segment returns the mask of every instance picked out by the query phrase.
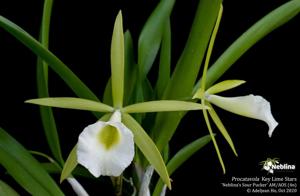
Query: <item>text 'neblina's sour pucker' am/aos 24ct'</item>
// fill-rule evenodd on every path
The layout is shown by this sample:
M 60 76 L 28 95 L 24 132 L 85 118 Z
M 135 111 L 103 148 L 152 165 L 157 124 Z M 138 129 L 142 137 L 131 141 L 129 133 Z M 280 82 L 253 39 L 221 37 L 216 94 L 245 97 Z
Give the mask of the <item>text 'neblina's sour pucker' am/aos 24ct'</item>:
M 165 0 L 84 2 L 49 0 L 30 1 L 0 0 L 1 125 L 0 132 L 0 196 L 25 195 L 108 195 L 127 196 L 204 195 L 239 192 L 246 195 L 246 189 L 228 189 L 222 185 L 244 177 L 256 177 L 262 182 L 262 177 L 294 178 L 295 172 L 279 168 L 283 165 L 296 165 L 295 156 L 297 121 L 294 112 L 297 106 L 296 90 L 297 78 L 295 69 L 299 63 L 299 22 L 300 0 L 280 1 L 245 1 L 241 2 L 214 0 L 197 0 L 185 1 Z M 261 191 L 271 190 L 266 188 Z

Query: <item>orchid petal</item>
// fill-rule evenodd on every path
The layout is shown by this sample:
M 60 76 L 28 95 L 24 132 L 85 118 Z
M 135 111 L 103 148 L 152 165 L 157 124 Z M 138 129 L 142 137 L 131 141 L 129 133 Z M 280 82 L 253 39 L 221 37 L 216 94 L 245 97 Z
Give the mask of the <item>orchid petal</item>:
M 221 82 L 220 82 L 216 84 L 215 84 L 208 89 L 207 88 L 206 93 L 211 94 L 216 94 L 221 92 L 226 91 L 239 86 L 245 83 L 247 81 L 241 80 L 226 80 Z

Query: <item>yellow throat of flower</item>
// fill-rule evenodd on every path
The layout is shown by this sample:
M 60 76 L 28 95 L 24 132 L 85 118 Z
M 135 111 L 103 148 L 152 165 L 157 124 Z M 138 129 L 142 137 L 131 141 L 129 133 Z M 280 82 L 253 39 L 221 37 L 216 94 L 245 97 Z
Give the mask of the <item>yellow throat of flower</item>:
M 101 129 L 98 135 L 99 142 L 104 146 L 106 150 L 110 150 L 113 147 L 119 143 L 120 139 L 120 135 L 119 131 L 116 127 L 109 125 L 107 125 Z

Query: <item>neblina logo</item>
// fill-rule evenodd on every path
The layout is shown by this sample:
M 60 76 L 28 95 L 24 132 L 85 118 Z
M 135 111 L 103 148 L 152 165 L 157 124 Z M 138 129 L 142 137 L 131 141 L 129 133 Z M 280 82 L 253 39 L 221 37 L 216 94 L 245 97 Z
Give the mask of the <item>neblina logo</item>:
M 282 163 L 281 164 L 279 158 L 267 158 L 267 160 L 260 162 L 260 165 L 262 165 L 262 170 L 264 170 L 271 174 L 274 174 L 275 171 L 294 171 L 296 168 L 296 166 L 292 164 Z

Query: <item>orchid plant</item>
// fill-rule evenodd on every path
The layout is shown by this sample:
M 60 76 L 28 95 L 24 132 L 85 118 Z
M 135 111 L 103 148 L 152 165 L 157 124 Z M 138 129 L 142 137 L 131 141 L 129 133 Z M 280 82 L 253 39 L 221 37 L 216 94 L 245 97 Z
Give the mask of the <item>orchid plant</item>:
M 104 176 L 109 176 L 116 195 L 122 195 L 124 187 L 123 182 L 129 182 L 131 189 L 131 195 L 165 195 L 167 190 L 172 190 L 170 175 L 200 149 L 212 140 L 224 174 L 225 166 L 210 122 L 209 115 L 236 155 L 237 153 L 234 144 L 227 130 L 214 109 L 213 105 L 242 116 L 265 121 L 269 127 L 268 134 L 270 138 L 278 123 L 272 116 L 270 103 L 262 97 L 251 95 L 235 97 L 223 97 L 215 94 L 237 87 L 246 81 L 240 80 L 226 80 L 214 84 L 230 66 L 259 40 L 275 29 L 288 21 L 298 14 L 300 10 L 300 0 L 293 0 L 288 2 L 271 12 L 251 27 L 232 44 L 209 69 L 210 58 L 222 15 L 223 8 L 221 0 L 200 0 L 187 43 L 172 73 L 171 70 L 171 33 L 170 16 L 175 0 L 161 0 L 146 22 L 139 36 L 137 51 L 137 63 L 134 57 L 134 46 L 129 29 L 124 34 L 122 10 L 117 14 L 114 26 L 111 43 L 111 76 L 106 83 L 106 88 L 101 100 L 58 58 L 48 49 L 50 22 L 53 0 L 45 0 L 41 26 L 40 39 L 36 40 L 23 29 L 4 17 L 0 15 L 0 26 L 26 46 L 38 56 L 37 67 L 37 81 L 39 98 L 26 100 L 26 103 L 39 105 L 41 118 L 49 147 L 53 155 L 47 155 L 41 152 L 28 151 L 7 132 L 1 128 L 0 133 L 0 163 L 15 180 L 29 193 L 33 195 L 65 195 L 52 177 L 56 173 L 60 173 L 60 182 L 67 180 L 77 195 L 88 195 L 92 193 L 79 183 L 78 179 L 82 177 L 97 178 Z M 62 152 L 52 107 L 90 111 L 96 118 L 91 120 L 92 124 L 86 126 L 78 136 L 78 141 L 65 160 Z M 172 157 L 168 156 L 169 144 L 183 116 L 192 110 L 202 110 L 209 134 L 198 139 L 187 145 Z M 50 97 L 48 90 L 48 67 L 52 68 L 74 92 L 79 97 Z M 147 76 L 156 58 L 159 58 L 158 78 L 153 89 Z M 0 179 L 0 195 L 19 195 L 14 189 Z M 202 77 L 196 81 L 203 59 L 204 65 Z M 41 156 L 47 158 L 48 162 L 41 163 L 35 156 Z M 154 171 L 160 176 L 155 184 L 153 176 Z M 130 165 L 135 169 L 129 170 Z

